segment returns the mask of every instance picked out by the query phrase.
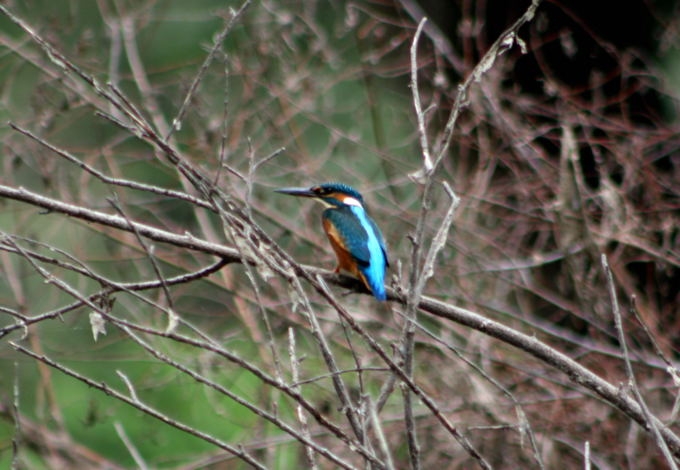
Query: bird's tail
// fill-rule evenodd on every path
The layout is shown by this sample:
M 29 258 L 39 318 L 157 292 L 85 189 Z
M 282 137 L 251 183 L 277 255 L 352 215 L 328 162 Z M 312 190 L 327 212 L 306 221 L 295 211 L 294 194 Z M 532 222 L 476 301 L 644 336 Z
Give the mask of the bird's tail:
M 361 271 L 360 276 L 363 283 L 371 292 L 376 299 L 380 301 L 386 301 L 386 293 L 384 285 L 384 278 L 379 276 L 368 276 Z

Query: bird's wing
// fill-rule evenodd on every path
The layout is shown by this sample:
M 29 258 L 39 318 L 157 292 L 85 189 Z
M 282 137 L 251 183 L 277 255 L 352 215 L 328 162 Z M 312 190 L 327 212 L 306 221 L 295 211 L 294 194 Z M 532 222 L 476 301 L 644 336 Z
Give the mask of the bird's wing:
M 390 267 L 387 254 L 386 244 L 383 236 L 380 230 L 377 225 L 370 216 L 367 215 L 366 217 L 374 231 L 378 240 L 384 256 L 386 266 Z
M 324 223 L 328 226 L 327 233 L 336 245 L 348 252 L 359 264 L 366 266 L 370 264 L 370 253 L 367 242 L 368 238 L 368 234 L 358 219 L 350 210 L 340 209 L 330 209 L 323 212 Z

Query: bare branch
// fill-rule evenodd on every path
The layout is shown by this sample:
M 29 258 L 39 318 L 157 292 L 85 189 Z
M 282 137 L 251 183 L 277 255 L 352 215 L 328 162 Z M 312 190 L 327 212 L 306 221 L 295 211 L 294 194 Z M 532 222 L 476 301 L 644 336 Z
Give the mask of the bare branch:
M 51 367 L 71 377 L 105 393 L 127 404 L 164 423 L 212 444 L 220 448 L 225 451 L 237 456 L 254 467 L 264 470 L 268 468 L 256 460 L 241 448 L 234 446 L 222 441 L 207 433 L 202 432 L 192 427 L 173 419 L 136 399 L 131 398 L 116 390 L 109 387 L 105 384 L 99 383 L 73 370 L 55 362 L 46 356 L 37 354 L 15 342 L 11 341 L 8 343 L 19 352 Z
M 645 419 L 646 424 L 654 435 L 656 444 L 661 450 L 670 468 L 674 470 L 678 468 L 670 451 L 669 446 L 662 436 L 656 420 L 650 411 L 641 393 L 630 361 L 626 339 L 622 324 L 621 314 L 615 288 L 613 276 L 608 263 L 606 255 L 601 255 L 601 263 L 606 275 L 610 299 L 612 304 L 612 310 L 616 329 L 618 334 L 619 340 L 624 356 L 624 360 L 628 377 L 629 384 Z

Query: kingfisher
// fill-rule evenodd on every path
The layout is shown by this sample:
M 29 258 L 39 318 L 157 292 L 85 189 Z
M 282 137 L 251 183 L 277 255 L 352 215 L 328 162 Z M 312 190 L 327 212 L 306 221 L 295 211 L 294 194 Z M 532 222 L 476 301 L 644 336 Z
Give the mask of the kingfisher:
M 343 270 L 360 279 L 367 289 L 380 301 L 387 300 L 384 284 L 386 268 L 389 266 L 384 238 L 379 228 L 366 211 L 362 195 L 355 189 L 345 184 L 332 182 L 316 185 L 309 188 L 282 188 L 275 191 L 294 196 L 312 198 L 322 203 L 326 208 L 322 214 L 323 227 L 338 260 L 337 273 Z

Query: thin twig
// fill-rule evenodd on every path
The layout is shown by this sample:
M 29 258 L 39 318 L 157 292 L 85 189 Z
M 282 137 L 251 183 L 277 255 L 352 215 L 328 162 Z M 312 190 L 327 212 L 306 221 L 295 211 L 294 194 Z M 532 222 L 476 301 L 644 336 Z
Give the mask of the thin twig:
M 452 320 L 481 332 L 527 352 L 538 359 L 564 373 L 574 382 L 586 388 L 618 409 L 646 429 L 647 421 L 638 403 L 627 396 L 621 394 L 619 388 L 604 380 L 588 369 L 564 354 L 540 341 L 534 336 L 526 335 L 516 330 L 507 327 L 493 320 L 468 310 L 441 302 L 437 300 L 424 297 L 421 301 L 420 308 L 429 313 Z M 656 418 L 652 417 L 664 440 L 671 449 L 674 455 L 680 456 L 680 439 L 675 433 Z
M 131 398 L 120 392 L 102 383 L 93 380 L 65 366 L 54 361 L 46 356 L 38 354 L 13 341 L 8 342 L 15 350 L 51 367 L 85 384 L 117 399 L 170 426 L 180 430 L 212 444 L 240 458 L 256 468 L 264 470 L 268 468 L 255 459 L 241 448 L 228 444 L 209 434 L 196 429 L 167 416 L 154 408 L 139 401 Z
M 128 223 L 140 246 L 147 256 L 157 278 L 160 283 L 167 302 L 170 309 L 173 310 L 173 301 L 168 287 L 165 281 L 165 277 L 161 271 L 161 270 L 152 251 L 153 251 L 152 247 L 147 246 L 147 244 L 145 240 L 136 229 L 131 220 L 123 210 L 118 201 L 114 198 L 107 198 L 108 201 L 114 208 Z
M 318 345 L 327 367 L 331 373 L 332 382 L 336 390 L 336 393 L 341 402 L 343 412 L 347 418 L 355 434 L 360 441 L 364 442 L 366 437 L 357 415 L 357 411 L 355 407 L 342 377 L 331 348 L 322 330 L 315 312 L 308 300 L 297 278 L 293 280 L 293 287 L 301 298 L 311 329 L 311 331 Z M 318 278 L 316 282 L 323 283 Z
M 620 310 L 612 273 L 608 263 L 606 255 L 602 253 L 601 260 L 603 270 L 605 271 L 616 331 L 618 335 L 619 343 L 623 352 L 626 369 L 629 385 L 633 392 L 639 405 L 641 411 L 658 447 L 659 447 L 667 462 L 670 468 L 674 470 L 678 469 L 667 443 L 661 434 L 657 424 L 658 420 L 654 418 L 645 401 L 640 391 L 629 357 L 628 349 L 625 335 L 623 328 Z
M 254 375 L 259 380 L 264 384 L 278 389 L 301 406 L 323 427 L 361 455 L 374 464 L 381 464 L 366 447 L 346 434 L 343 429 L 328 420 L 318 409 L 293 387 L 287 385 L 281 381 L 265 372 L 258 366 L 253 364 L 215 343 L 202 341 L 179 334 L 175 332 L 161 331 L 146 327 L 117 318 L 108 319 L 120 327 L 172 340 L 182 344 L 191 346 L 200 350 L 212 352 Z M 148 352 L 165 360 L 171 361 L 173 366 L 184 367 L 168 358 L 157 350 L 149 346 Z M 198 381 L 199 375 L 187 368 L 187 373 L 191 374 Z M 140 345 L 146 344 L 136 335 L 133 339 L 141 341 Z M 227 395 L 228 390 L 224 389 Z
M 18 132 L 30 138 L 36 142 L 79 167 L 83 170 L 99 179 L 104 183 L 108 184 L 156 194 L 168 198 L 183 200 L 193 205 L 207 209 L 212 210 L 212 206 L 208 203 L 202 200 L 184 192 L 174 190 L 123 179 L 110 177 L 66 151 L 53 145 L 30 131 L 10 121 L 9 126 Z
M 114 427 L 118 435 L 128 451 L 133 458 L 138 468 L 142 470 L 148 470 L 149 468 L 141 455 L 139 451 L 134 444 L 128 437 L 122 424 L 118 421 L 114 422 Z
M 293 328 L 288 328 L 289 348 L 289 357 L 291 366 L 292 378 L 293 383 L 292 388 L 299 393 L 301 392 L 300 385 L 300 373 L 299 371 L 300 361 L 297 357 L 296 347 L 295 332 Z M 311 439 L 307 418 L 302 407 L 299 403 L 296 407 L 296 412 L 299 423 L 300 421 L 301 433 L 306 439 Z M 305 445 L 305 452 L 309 468 L 316 470 L 318 467 L 315 456 L 314 449 L 310 446 Z
M 11 411 L 14 421 L 14 434 L 12 437 L 12 470 L 19 470 L 20 466 L 20 455 L 19 450 L 21 446 L 21 437 L 22 433 L 21 422 L 21 415 L 19 411 L 20 394 L 19 379 L 19 366 L 17 361 L 14 364 L 13 390 L 12 411 Z
M 417 47 L 420 36 L 427 21 L 427 17 L 423 17 L 420 21 L 412 42 L 410 53 L 411 61 L 411 86 L 412 97 L 415 108 L 418 125 L 418 131 L 425 173 L 429 173 L 433 167 L 432 159 L 429 147 L 427 130 L 425 122 L 425 114 L 422 109 L 418 84 L 418 76 Z
M 138 89 L 141 94 L 145 109 L 149 114 L 156 128 L 160 133 L 169 135 L 169 127 L 161 111 L 161 109 L 147 75 L 139 50 L 135 36 L 136 30 L 134 20 L 130 15 L 124 14 L 120 11 L 119 2 L 113 2 L 118 10 L 118 15 L 121 19 L 120 21 L 123 44 L 126 54 L 127 61 Z M 110 85 L 117 90 L 115 84 Z
M 162 353 L 145 341 L 128 327 L 122 324 L 117 324 L 129 337 L 143 348 L 154 357 L 164 363 L 169 365 L 190 377 L 197 382 L 213 389 L 259 416 L 270 422 L 280 429 L 299 441 L 306 447 L 312 449 L 325 457 L 335 464 L 342 468 L 349 469 L 353 467 L 335 454 L 329 451 L 306 436 L 292 428 L 291 426 L 272 413 L 268 412 L 261 407 L 241 397 L 231 390 L 209 379 L 174 360 Z M 116 322 L 116 319 L 110 318 L 111 322 Z
M 26 330 L 29 325 L 56 318 L 61 318 L 64 314 L 74 311 L 91 302 L 98 303 L 102 298 L 107 297 L 116 292 L 125 292 L 134 294 L 135 292 L 153 289 L 157 289 L 161 286 L 159 281 L 149 281 L 129 283 L 116 283 L 98 276 L 93 278 L 107 287 L 96 293 L 83 297 L 87 300 L 80 300 L 55 310 L 43 314 L 30 317 L 20 316 L 20 323 L 0 328 L 0 339 L 18 329 Z M 220 260 L 212 265 L 195 272 L 184 274 L 164 280 L 167 285 L 181 284 L 201 279 L 217 271 L 230 262 L 226 260 Z M 45 263 L 55 261 L 24 249 L 16 252 Z M 185 319 L 180 321 L 201 335 L 204 339 L 208 339 L 206 335 L 190 325 Z M 90 272 L 85 274 L 91 277 L 95 273 Z M 64 267 L 62 262 L 59 266 Z M 147 301 L 144 297 L 140 299 Z
M 380 357 L 409 389 L 414 393 L 433 414 L 434 417 L 441 423 L 444 428 L 461 446 L 467 453 L 479 463 L 481 467 L 486 469 L 491 468 L 489 464 L 467 438 L 463 436 L 456 426 L 454 426 L 444 414 L 438 404 L 416 384 L 410 376 L 402 369 L 364 328 L 360 325 L 355 320 L 344 307 L 340 305 L 326 288 L 325 284 L 317 283 L 314 287 L 318 290 L 352 328 L 356 332 L 362 337 L 373 351 L 377 353 Z
M 393 470 L 395 468 L 389 446 L 380 420 L 378 416 L 378 412 L 375 405 L 367 395 L 365 398 L 367 405 L 369 419 L 372 427 L 375 431 L 379 445 L 382 451 L 387 469 Z
M 179 129 L 182 120 L 190 102 L 209 67 L 226 38 L 238 20 L 248 7 L 253 0 L 245 0 L 237 11 L 233 12 L 229 21 L 219 35 L 216 36 L 213 46 L 194 79 L 185 97 L 181 106 L 172 122 L 172 125 L 164 139 L 165 142 L 168 142 L 174 132 Z

